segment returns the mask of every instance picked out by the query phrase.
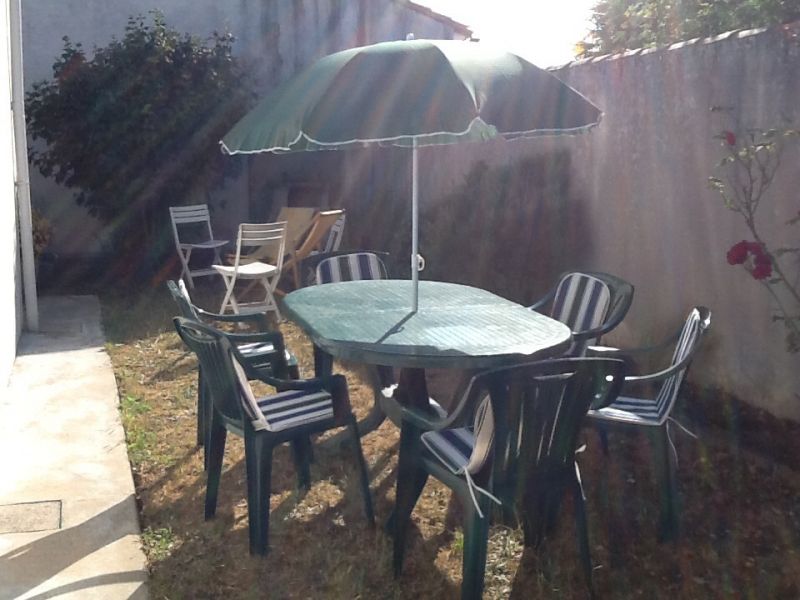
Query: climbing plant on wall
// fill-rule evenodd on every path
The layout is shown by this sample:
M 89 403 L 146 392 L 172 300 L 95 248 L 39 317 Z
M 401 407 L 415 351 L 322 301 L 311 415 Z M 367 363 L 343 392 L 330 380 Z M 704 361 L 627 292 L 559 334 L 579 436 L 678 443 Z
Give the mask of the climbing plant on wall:
M 775 307 L 774 321 L 782 323 L 786 330 L 786 347 L 789 352 L 800 352 L 800 284 L 798 278 L 800 246 L 776 246 L 764 237 L 757 213 L 766 199 L 779 168 L 786 144 L 800 140 L 800 131 L 792 129 L 771 129 L 766 130 L 750 130 L 739 133 L 725 129 L 719 136 L 724 153 L 717 166 L 717 175 L 708 178 L 710 186 L 719 192 L 726 207 L 742 217 L 750 238 L 737 242 L 727 251 L 727 260 L 730 265 L 740 266 L 772 296 Z M 800 211 L 784 223 L 788 227 L 800 227 Z

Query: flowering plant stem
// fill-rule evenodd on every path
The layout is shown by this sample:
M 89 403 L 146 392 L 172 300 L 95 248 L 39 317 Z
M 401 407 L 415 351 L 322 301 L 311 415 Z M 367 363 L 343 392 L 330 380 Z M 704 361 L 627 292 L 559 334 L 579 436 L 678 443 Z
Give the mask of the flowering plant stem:
M 772 129 L 768 130 L 751 130 L 740 136 L 731 131 L 724 131 L 718 136 L 726 153 L 716 167 L 723 177 L 709 177 L 709 185 L 720 193 L 727 208 L 741 215 L 753 241 L 742 240 L 730 248 L 727 255 L 728 264 L 743 266 L 753 278 L 763 285 L 774 299 L 777 309 L 773 320 L 782 322 L 787 330 L 786 339 L 787 350 L 794 353 L 800 351 L 800 289 L 797 278 L 790 279 L 782 262 L 784 255 L 800 256 L 800 247 L 771 248 L 759 231 L 756 220 L 757 211 L 771 185 L 780 166 L 785 143 L 800 136 L 800 131 L 789 129 Z M 800 224 L 800 213 L 785 224 L 792 226 Z

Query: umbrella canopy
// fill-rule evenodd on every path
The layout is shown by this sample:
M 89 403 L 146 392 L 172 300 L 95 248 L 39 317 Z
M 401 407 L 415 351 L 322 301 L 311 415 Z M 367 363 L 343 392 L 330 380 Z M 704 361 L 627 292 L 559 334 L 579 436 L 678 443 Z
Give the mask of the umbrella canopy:
M 417 236 L 417 147 L 483 140 L 501 136 L 508 139 L 541 135 L 579 133 L 599 123 L 601 111 L 556 77 L 517 56 L 472 42 L 433 40 L 410 40 L 380 43 L 339 52 L 319 59 L 266 97 L 227 133 L 221 143 L 223 152 L 230 154 L 338 149 L 369 144 L 407 146 L 414 149 L 412 164 L 412 280 L 418 279 Z M 415 292 L 413 310 L 417 309 Z

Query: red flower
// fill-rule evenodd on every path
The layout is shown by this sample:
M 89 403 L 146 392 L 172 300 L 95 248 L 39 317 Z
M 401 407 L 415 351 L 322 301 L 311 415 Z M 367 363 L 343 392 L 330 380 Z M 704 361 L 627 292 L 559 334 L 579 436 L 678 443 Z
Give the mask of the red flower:
M 736 135 L 731 131 L 724 131 L 723 133 L 726 143 L 731 146 L 735 146 L 736 144 Z
M 731 247 L 727 253 L 727 260 L 730 265 L 736 265 L 743 264 L 747 258 L 749 249 L 749 242 L 742 240 Z
M 766 262 L 762 262 L 756 261 L 755 267 L 751 270 L 751 274 L 754 279 L 759 280 L 765 279 L 772 274 L 772 266 L 768 258 Z
M 731 247 L 727 253 L 727 260 L 730 265 L 743 265 L 754 278 L 758 280 L 764 279 L 772 275 L 772 263 L 763 245 L 758 242 L 752 241 L 742 240 Z

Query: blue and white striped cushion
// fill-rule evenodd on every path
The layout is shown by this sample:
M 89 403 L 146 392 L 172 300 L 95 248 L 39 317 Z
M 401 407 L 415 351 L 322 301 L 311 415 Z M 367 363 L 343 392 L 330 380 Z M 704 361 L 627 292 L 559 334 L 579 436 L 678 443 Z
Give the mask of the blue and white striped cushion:
M 564 323 L 575 333 L 589 330 L 598 327 L 603 323 L 609 307 L 611 294 L 607 285 L 598 278 L 582 273 L 572 273 L 562 279 L 556 291 L 550 316 Z M 571 355 L 581 354 L 586 345 L 593 344 L 597 340 L 585 340 L 574 344 L 567 353 Z
M 461 473 L 469 462 L 474 448 L 475 436 L 469 428 L 459 428 L 427 432 L 422 434 L 421 439 L 426 448 L 453 473 Z
M 620 396 L 609 406 L 598 410 L 590 411 L 590 416 L 601 419 L 620 421 L 644 425 L 661 425 L 668 419 L 675 402 L 686 371 L 685 367 L 664 380 L 655 399 L 639 398 Z M 699 339 L 701 331 L 701 323 L 699 311 L 693 309 L 686 321 L 679 337 L 672 359 L 671 365 L 679 364 L 693 351 Z
M 238 381 L 242 406 L 246 415 L 255 430 L 280 431 L 333 417 L 333 407 L 332 398 L 327 391 L 308 392 L 303 390 L 290 390 L 260 398 L 255 397 L 244 370 L 235 358 L 233 364 Z
M 280 431 L 318 421 L 333 418 L 333 407 L 331 395 L 325 391 L 311 392 L 300 390 L 289 390 L 258 399 L 257 403 L 268 424 L 268 429 L 272 431 Z
M 666 414 L 660 414 L 656 400 L 651 399 L 619 396 L 614 402 L 607 407 L 596 410 L 589 411 L 589 415 L 595 418 L 645 425 L 661 425 L 666 417 Z
M 316 272 L 317 284 L 362 280 L 374 280 L 386 278 L 386 269 L 379 257 L 372 253 L 362 252 L 332 257 L 321 261 L 317 266 Z

